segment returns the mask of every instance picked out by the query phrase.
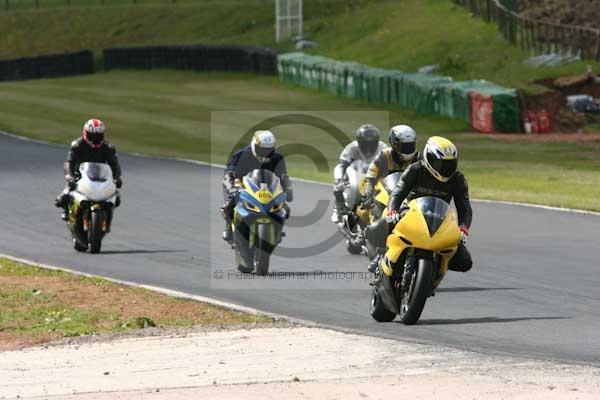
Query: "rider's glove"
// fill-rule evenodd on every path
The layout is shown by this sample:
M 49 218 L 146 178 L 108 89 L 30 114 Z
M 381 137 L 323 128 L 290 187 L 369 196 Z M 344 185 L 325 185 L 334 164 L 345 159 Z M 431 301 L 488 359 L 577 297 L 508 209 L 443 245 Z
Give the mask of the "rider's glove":
M 67 185 L 71 191 L 75 189 L 75 182 L 74 178 L 70 175 L 66 175 L 65 178 L 65 180 L 67 181 Z
M 343 192 L 345 188 L 346 184 L 346 182 L 342 179 L 336 179 L 334 183 L 334 192 Z
M 227 189 L 227 193 L 230 199 L 232 199 L 236 197 L 238 193 L 238 189 L 234 187 L 232 187 Z
M 121 188 L 123 184 L 123 182 L 122 177 L 118 177 L 115 179 L 115 183 L 117 188 Z
M 401 215 L 398 210 L 395 210 L 391 209 L 393 210 L 388 210 L 386 217 L 386 222 L 389 224 L 397 224 L 401 218 Z
M 294 197 L 293 195 L 293 191 L 292 189 L 288 189 L 287 191 L 286 189 L 286 202 L 292 202 Z
M 464 245 L 466 242 L 469 234 L 469 230 L 466 226 L 462 225 L 458 227 L 461 233 L 461 243 Z

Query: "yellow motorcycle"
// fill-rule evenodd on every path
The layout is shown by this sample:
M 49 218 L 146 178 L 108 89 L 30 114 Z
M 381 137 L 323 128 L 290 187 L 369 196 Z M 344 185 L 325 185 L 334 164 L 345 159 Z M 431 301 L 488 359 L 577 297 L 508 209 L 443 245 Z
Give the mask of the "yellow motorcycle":
M 443 200 L 435 197 L 420 197 L 409 202 L 403 216 L 387 238 L 387 251 L 379 263 L 379 276 L 373 284 L 373 288 L 370 307 L 370 314 L 377 322 L 390 322 L 398 315 L 404 324 L 411 325 L 418 321 L 424 308 L 427 298 L 433 295 L 447 272 L 449 262 L 456 252 L 461 239 L 455 210 Z
M 371 223 L 375 222 L 385 215 L 385 211 L 392 192 L 396 186 L 402 175 L 402 172 L 395 172 L 378 181 L 375 187 L 375 198 L 374 196 L 375 203 L 370 213 L 369 219 Z
M 368 227 L 365 231 L 364 252 L 371 261 L 385 250 L 385 241 L 388 234 L 388 227 L 384 218 L 387 213 L 387 206 L 391 194 L 393 190 L 402 176 L 402 172 L 395 172 L 378 181 L 374 190 L 375 194 L 374 203 L 369 209 L 369 213 L 368 217 L 369 221 Z

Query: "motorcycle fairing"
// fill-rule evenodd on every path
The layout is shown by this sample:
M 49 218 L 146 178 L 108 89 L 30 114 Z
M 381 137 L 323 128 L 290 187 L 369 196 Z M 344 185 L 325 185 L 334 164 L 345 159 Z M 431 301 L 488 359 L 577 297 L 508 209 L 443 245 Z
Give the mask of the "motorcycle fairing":
M 438 254 L 441 260 L 440 275 L 442 276 L 446 273 L 449 262 L 456 252 L 461 236 L 458 228 L 456 212 L 440 199 L 432 197 L 423 197 L 409 202 L 407 212 L 394 228 L 393 233 L 387 237 L 387 252 L 380 265 L 385 275 L 392 276 L 393 270 L 391 264 L 395 264 L 406 249 L 411 248 L 426 250 Z M 441 213 L 434 217 L 431 213 L 432 208 Z
M 246 224 L 261 223 L 270 223 L 273 221 L 281 225 L 283 224 L 286 195 L 279 180 L 274 174 L 269 171 L 261 170 L 254 170 L 243 178 L 243 186 L 244 190 L 241 191 L 234 213 L 234 219 L 232 223 L 234 230 L 237 224 L 242 220 L 246 220 Z
M 375 188 L 377 193 L 375 197 L 376 201 L 386 205 L 389 203 L 389 198 L 393 189 L 394 189 L 402 174 L 401 172 L 395 172 L 378 181 Z

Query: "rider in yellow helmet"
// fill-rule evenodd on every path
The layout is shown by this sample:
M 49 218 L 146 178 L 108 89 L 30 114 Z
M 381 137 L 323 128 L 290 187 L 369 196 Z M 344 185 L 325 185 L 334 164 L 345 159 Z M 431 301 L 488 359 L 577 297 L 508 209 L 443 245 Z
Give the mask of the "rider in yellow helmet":
M 457 252 L 450 262 L 449 269 L 456 271 L 466 272 L 472 268 L 472 258 L 465 245 L 472 219 L 472 210 L 469 198 L 468 185 L 464 175 L 457 169 L 458 163 L 458 150 L 450 140 L 438 136 L 430 137 L 426 143 L 420 163 L 414 163 L 403 173 L 402 177 L 393 191 L 388 206 L 388 212 L 387 221 L 394 224 L 398 222 L 404 210 L 404 205 L 413 199 L 426 196 L 438 197 L 449 203 L 453 200 L 457 210 L 459 227 L 462 233 L 463 240 L 459 246 Z

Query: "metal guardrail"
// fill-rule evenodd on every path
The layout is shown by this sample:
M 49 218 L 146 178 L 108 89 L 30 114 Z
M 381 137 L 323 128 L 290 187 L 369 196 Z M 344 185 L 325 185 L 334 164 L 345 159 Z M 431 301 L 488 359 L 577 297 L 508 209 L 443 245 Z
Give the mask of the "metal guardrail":
M 469 9 L 473 14 L 481 17 L 487 21 L 495 23 L 503 35 L 511 44 L 520 46 L 524 49 L 539 54 L 559 52 L 567 54 L 579 55 L 582 59 L 591 59 L 600 61 L 600 30 L 572 25 L 567 25 L 537 20 L 522 16 L 502 5 L 499 0 L 452 0 L 453 2 Z

